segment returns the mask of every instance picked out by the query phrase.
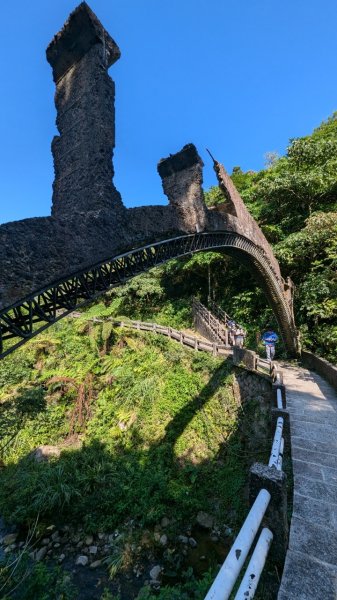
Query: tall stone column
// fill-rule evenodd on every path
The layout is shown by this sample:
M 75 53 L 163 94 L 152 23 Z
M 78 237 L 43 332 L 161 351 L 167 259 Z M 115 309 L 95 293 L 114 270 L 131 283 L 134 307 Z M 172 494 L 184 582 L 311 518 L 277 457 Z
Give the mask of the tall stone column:
M 56 122 L 60 135 L 54 137 L 52 142 L 55 176 L 53 187 L 52 216 L 59 218 L 73 218 L 77 216 L 106 209 L 121 214 L 124 209 L 121 198 L 112 181 L 114 173 L 112 159 L 115 142 L 115 112 L 114 108 L 115 86 L 106 70 L 120 57 L 120 50 L 86 3 L 82 2 L 73 12 L 61 30 L 54 38 L 47 49 L 47 59 L 53 69 L 53 76 L 56 86 L 55 103 L 57 111 Z

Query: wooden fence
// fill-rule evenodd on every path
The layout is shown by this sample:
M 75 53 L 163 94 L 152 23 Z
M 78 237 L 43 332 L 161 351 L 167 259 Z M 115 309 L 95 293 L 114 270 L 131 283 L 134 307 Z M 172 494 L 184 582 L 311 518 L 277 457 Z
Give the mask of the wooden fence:
M 151 322 L 146 322 L 134 320 L 117 321 L 112 318 L 103 319 L 101 318 L 94 317 L 90 320 L 93 322 L 98 322 L 111 321 L 114 326 L 127 327 L 138 330 L 144 331 L 148 331 L 166 336 L 170 339 L 177 341 L 181 344 L 190 348 L 200 351 L 208 352 L 213 354 L 213 356 L 228 356 L 231 352 L 231 348 L 225 345 L 200 339 L 199 337 L 191 335 L 179 330 L 167 326 L 161 325 Z M 81 313 L 75 313 L 75 312 L 70 315 L 71 318 L 78 318 L 82 316 Z

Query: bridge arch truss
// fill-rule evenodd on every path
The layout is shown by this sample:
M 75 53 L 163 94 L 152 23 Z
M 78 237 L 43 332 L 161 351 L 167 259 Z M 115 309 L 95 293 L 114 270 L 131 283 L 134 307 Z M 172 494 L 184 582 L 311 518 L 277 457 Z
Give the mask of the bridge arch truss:
M 175 237 L 132 249 L 122 254 L 102 261 L 57 281 L 31 294 L 20 301 L 0 311 L 0 358 L 4 357 L 52 324 L 81 306 L 91 301 L 111 288 L 120 285 L 137 275 L 172 259 L 187 256 L 196 252 L 216 250 L 227 254 L 248 265 L 263 289 L 277 319 L 287 351 L 290 355 L 297 355 L 297 340 L 291 311 L 282 289 L 282 285 L 262 249 L 244 236 L 228 231 L 200 233 Z

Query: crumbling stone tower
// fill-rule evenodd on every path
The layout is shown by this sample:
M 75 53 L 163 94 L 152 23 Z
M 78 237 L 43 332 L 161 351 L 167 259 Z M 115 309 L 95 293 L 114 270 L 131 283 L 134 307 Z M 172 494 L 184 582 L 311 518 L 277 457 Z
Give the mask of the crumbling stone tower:
M 52 215 L 58 218 L 73 218 L 80 213 L 105 209 L 121 212 L 123 207 L 120 195 L 112 183 L 114 173 L 112 159 L 115 142 L 115 112 L 114 108 L 115 86 L 106 70 L 120 58 L 120 49 L 84 1 L 71 14 L 62 29 L 53 39 L 47 49 L 47 59 L 53 69 L 53 76 L 56 86 L 55 102 L 57 110 L 56 122 L 60 135 L 53 138 L 52 151 L 54 159 L 55 180 L 53 186 Z

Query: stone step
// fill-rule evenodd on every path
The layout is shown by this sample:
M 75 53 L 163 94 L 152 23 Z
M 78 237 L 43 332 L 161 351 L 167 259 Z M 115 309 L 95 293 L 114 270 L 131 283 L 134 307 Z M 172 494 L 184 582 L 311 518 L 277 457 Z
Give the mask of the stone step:
M 311 556 L 299 551 L 289 550 L 287 554 L 285 565 L 282 578 L 282 584 L 278 596 L 278 600 L 336 600 L 336 591 L 337 569 L 329 564 L 319 561 Z
M 330 454 L 316 451 L 312 451 L 298 447 L 292 444 L 292 458 L 300 460 L 304 458 L 309 462 L 318 465 L 332 468 L 337 470 L 337 456 Z
M 305 521 L 302 527 L 306 527 L 306 523 L 316 524 L 320 526 L 327 527 L 332 530 L 335 528 L 336 524 L 337 508 L 335 504 L 331 506 L 328 502 L 324 502 L 320 499 L 314 499 L 310 497 L 307 497 L 295 492 L 293 500 L 293 506 L 292 527 L 293 525 L 293 521 L 295 517 Z
M 293 457 L 293 464 L 294 478 L 295 474 L 304 475 L 309 478 L 315 480 L 330 482 L 337 485 L 337 469 L 327 467 L 315 464 L 302 460 L 296 460 Z
M 320 482 L 309 479 L 305 476 L 296 474 L 294 478 L 295 482 L 296 493 L 297 493 L 322 502 L 327 503 L 333 507 L 336 512 L 337 506 L 337 486 L 330 483 Z M 337 518 L 336 520 L 336 526 L 337 524 Z
M 309 437 L 294 436 L 292 438 L 292 444 L 299 448 L 303 448 L 303 451 L 307 449 L 312 451 L 325 452 L 325 453 L 337 455 L 337 439 L 335 439 L 324 441 L 314 440 Z

